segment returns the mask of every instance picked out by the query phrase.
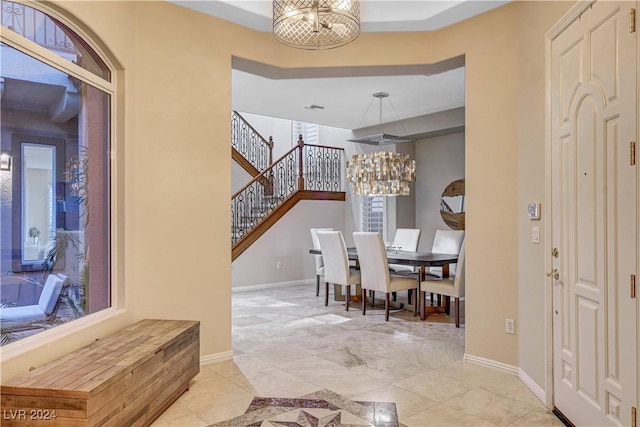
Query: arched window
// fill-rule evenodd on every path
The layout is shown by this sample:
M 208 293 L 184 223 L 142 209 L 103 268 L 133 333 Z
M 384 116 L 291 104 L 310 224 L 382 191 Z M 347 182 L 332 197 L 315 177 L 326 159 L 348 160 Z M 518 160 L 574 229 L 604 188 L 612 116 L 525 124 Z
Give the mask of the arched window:
M 86 39 L 59 20 L 40 10 L 17 2 L 1 1 L 0 88 L 1 109 L 0 160 L 0 324 L 2 342 L 6 343 L 111 307 L 110 260 L 110 182 L 111 122 L 114 88 L 111 69 Z

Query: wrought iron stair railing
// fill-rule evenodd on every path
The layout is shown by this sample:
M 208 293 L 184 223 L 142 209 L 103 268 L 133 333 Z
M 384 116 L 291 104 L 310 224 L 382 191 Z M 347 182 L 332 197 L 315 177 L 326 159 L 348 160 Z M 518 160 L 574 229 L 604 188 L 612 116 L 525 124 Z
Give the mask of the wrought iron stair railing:
M 268 141 L 261 135 L 236 111 L 232 111 L 232 140 L 231 140 L 234 158 L 254 176 L 258 175 L 272 164 L 273 158 L 273 149 L 274 143 L 271 136 Z
M 341 148 L 304 144 L 301 136 L 297 145 L 285 154 L 240 190 L 233 195 L 231 203 L 232 219 L 232 246 L 236 245 L 248 236 L 252 230 L 257 227 L 268 218 L 270 214 L 289 200 L 297 193 L 302 191 L 323 193 L 334 192 L 342 192 L 343 181 L 344 149 Z

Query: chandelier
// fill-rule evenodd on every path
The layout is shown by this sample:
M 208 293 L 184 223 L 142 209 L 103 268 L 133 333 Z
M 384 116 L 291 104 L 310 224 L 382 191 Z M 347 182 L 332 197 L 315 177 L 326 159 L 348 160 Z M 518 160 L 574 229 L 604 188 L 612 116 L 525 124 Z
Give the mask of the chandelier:
M 347 162 L 346 179 L 352 183 L 355 195 L 378 196 L 410 195 L 409 183 L 415 181 L 415 160 L 409 160 L 409 156 L 390 152 L 377 152 L 354 155 L 351 162 Z
M 291 47 L 310 50 L 319 50 L 335 48 L 345 45 L 356 39 L 360 32 L 360 10 L 359 1 L 355 0 L 273 0 L 273 32 L 276 39 L 282 43 Z

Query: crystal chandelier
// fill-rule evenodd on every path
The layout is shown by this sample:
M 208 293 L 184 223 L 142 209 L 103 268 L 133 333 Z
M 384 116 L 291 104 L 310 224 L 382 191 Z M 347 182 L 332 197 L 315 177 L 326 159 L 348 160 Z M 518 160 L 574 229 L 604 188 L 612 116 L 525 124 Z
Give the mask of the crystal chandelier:
M 277 40 L 286 45 L 296 48 L 312 50 L 319 50 L 335 48 L 345 45 L 356 39 L 360 32 L 360 10 L 359 1 L 355 0 L 273 0 L 273 33 Z
M 409 183 L 415 181 L 415 160 L 409 160 L 409 156 L 390 152 L 376 152 L 354 155 L 351 162 L 347 162 L 347 180 L 352 183 L 355 195 L 378 196 L 410 195 Z

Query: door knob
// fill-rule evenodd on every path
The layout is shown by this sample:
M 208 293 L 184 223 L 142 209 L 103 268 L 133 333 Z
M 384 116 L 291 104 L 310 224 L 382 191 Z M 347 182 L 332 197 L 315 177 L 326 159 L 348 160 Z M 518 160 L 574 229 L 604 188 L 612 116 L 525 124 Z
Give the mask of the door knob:
M 559 278 L 559 271 L 557 269 L 553 269 L 553 271 L 546 273 L 547 277 L 552 277 L 556 280 L 560 279 Z

